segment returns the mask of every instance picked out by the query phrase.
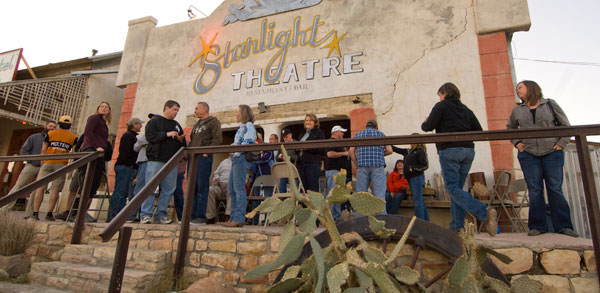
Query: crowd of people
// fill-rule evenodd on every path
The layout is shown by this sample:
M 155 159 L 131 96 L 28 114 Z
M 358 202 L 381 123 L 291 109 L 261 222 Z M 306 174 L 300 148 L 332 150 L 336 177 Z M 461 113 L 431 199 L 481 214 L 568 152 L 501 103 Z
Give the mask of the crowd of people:
M 320 191 L 319 180 L 323 169 L 326 181 L 325 196 L 329 194 L 334 186 L 334 177 L 343 169 L 352 175 L 352 169 L 356 169 L 356 192 L 366 192 L 370 189 L 373 195 L 386 201 L 386 214 L 396 214 L 404 198 L 410 193 L 414 202 L 416 217 L 429 222 L 429 214 L 422 196 L 425 183 L 424 172 L 429 165 L 425 144 L 412 144 L 408 149 L 390 145 L 339 147 L 325 149 L 315 148 L 286 151 L 291 161 L 297 168 L 305 190 Z M 179 102 L 169 100 L 164 105 L 162 114 L 149 114 L 147 123 L 138 118 L 129 119 L 127 130 L 120 138 L 119 155 L 114 165 L 115 183 L 107 219 L 111 220 L 182 147 L 219 146 L 223 141 L 220 119 L 210 115 L 210 106 L 204 102 L 197 103 L 194 113 L 198 120 L 187 139 L 180 124 L 175 120 L 180 108 Z M 270 174 L 272 165 L 283 160 L 282 151 L 262 151 L 258 157 L 251 153 L 235 152 L 221 162 L 211 178 L 213 154 L 203 154 L 198 157 L 198 170 L 195 180 L 195 189 L 191 224 L 196 225 L 216 222 L 217 214 L 216 200 L 226 199 L 228 220 L 221 224 L 227 227 L 241 227 L 246 223 L 247 197 L 250 193 L 271 196 L 273 188 L 251 189 L 252 182 L 261 176 Z M 559 138 L 513 140 L 529 191 L 530 202 L 529 219 L 530 236 L 540 235 L 550 230 L 577 238 L 571 222 L 569 207 L 562 192 L 564 149 L 570 138 Z M 473 141 L 435 143 L 445 185 L 450 196 L 451 230 L 457 232 L 463 228 L 467 212 L 486 225 L 489 235 L 494 236 L 497 230 L 497 213 L 463 189 L 475 155 Z M 101 102 L 94 115 L 88 118 L 83 135 L 79 138 L 70 131 L 71 117 L 62 116 L 57 123 L 48 122 L 43 133 L 30 136 L 21 150 L 21 154 L 53 154 L 71 152 L 79 140 L 80 151 L 109 151 L 108 128 L 111 118 L 111 109 L 109 103 Z M 522 102 L 514 107 L 507 125 L 507 129 L 568 126 L 569 122 L 563 110 L 554 100 L 544 98 L 538 83 L 526 80 L 517 84 L 516 93 Z M 481 131 L 482 127 L 474 113 L 462 102 L 458 86 L 446 82 L 437 91 L 440 101 L 436 103 L 421 126 L 422 131 L 440 133 Z M 157 223 L 168 224 L 174 221 L 167 216 L 167 208 L 172 196 L 179 221 L 183 207 L 183 180 L 189 162 L 184 158 L 178 166 L 169 172 L 156 191 L 143 202 L 139 211 L 131 216 L 130 221 L 138 220 L 143 224 Z M 253 110 L 247 105 L 239 105 L 236 112 L 236 120 L 239 124 L 232 145 L 262 144 L 262 138 L 255 128 Z M 67 164 L 67 160 L 29 161 L 14 188 L 19 188 L 36 176 L 41 178 Z M 303 125 L 305 130 L 296 136 L 298 141 L 326 140 L 316 114 L 306 114 Z M 66 219 L 64 214 L 53 216 L 52 212 L 65 181 L 63 177 L 52 181 L 47 220 Z M 370 120 L 353 138 L 385 137 L 376 120 Z M 40 187 L 27 209 L 27 216 L 37 220 L 45 189 Z M 90 196 L 97 192 L 108 158 L 99 159 L 93 178 Z M 396 161 L 392 172 L 387 175 L 385 157 L 393 153 L 401 154 L 403 159 Z M 347 130 L 336 124 L 331 130 L 331 139 L 343 139 Z M 553 228 L 549 229 L 546 218 L 546 203 L 544 199 L 544 183 L 546 187 Z M 288 127 L 281 131 L 281 142 L 294 142 L 294 135 Z M 333 219 L 342 222 L 342 206 L 330 205 Z M 287 192 L 288 178 L 283 178 L 276 184 L 281 192 Z M 76 184 L 69 196 L 68 204 L 72 206 L 74 196 L 81 184 Z M 270 134 L 268 143 L 280 143 L 279 134 Z M 85 174 L 85 166 L 77 171 L 79 179 Z

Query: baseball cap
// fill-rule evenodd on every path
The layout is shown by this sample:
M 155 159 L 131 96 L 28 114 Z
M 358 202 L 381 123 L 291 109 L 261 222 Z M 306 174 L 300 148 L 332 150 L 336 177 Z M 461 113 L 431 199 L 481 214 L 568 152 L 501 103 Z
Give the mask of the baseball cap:
M 375 120 L 369 120 L 366 125 L 366 127 L 370 127 L 375 128 L 377 127 L 377 121 Z
M 331 133 L 338 131 L 345 132 L 348 130 L 346 129 L 345 129 L 338 125 L 336 125 L 331 129 Z
M 282 138 L 292 133 L 290 129 L 288 128 L 284 128 L 281 132 L 281 134 Z
M 133 118 L 131 118 L 127 123 L 127 125 L 131 125 L 138 124 L 136 123 L 142 124 L 145 122 L 140 119 L 135 117 Z
M 159 115 L 154 113 L 150 113 L 147 115 L 148 119 L 151 119 L 156 116 L 160 116 Z
M 72 122 L 72 118 L 70 116 L 66 115 L 59 117 L 59 122 L 64 123 L 66 123 L 71 124 Z

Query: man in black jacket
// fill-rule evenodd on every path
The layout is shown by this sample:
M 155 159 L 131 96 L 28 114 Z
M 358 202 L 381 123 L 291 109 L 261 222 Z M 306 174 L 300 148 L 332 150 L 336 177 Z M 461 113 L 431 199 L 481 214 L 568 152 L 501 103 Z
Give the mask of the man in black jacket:
M 137 140 L 136 136 L 142 128 L 144 121 L 134 117 L 127 122 L 127 130 L 122 136 L 120 141 L 118 157 L 114 166 L 115 174 L 115 183 L 110 205 L 110 208 L 107 215 L 107 221 L 109 221 L 121 211 L 125 207 L 129 192 L 138 168 L 136 161 L 138 153 L 134 149 L 134 145 Z
M 147 153 L 148 159 L 145 178 L 150 181 L 166 163 L 180 148 L 186 146 L 185 136 L 181 125 L 174 119 L 178 113 L 180 106 L 178 102 L 169 99 L 164 106 L 162 115 L 157 115 L 156 118 L 150 120 L 145 127 L 145 135 L 148 142 Z M 167 217 L 167 207 L 171 197 L 176 189 L 177 175 L 177 169 L 175 166 L 160 184 L 160 191 L 158 201 L 158 206 L 154 218 L 155 222 L 162 224 L 169 224 L 173 221 Z M 141 207 L 141 224 L 152 224 L 152 217 L 154 206 L 154 196 L 149 196 L 144 202 Z

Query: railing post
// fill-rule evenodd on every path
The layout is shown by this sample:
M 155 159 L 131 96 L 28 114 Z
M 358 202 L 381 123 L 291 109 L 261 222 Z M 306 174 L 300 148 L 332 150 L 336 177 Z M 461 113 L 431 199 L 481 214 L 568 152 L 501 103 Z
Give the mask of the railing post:
M 117 246 L 113 263 L 112 272 L 108 292 L 110 293 L 121 292 L 121 288 L 123 281 L 124 273 L 126 265 L 128 250 L 130 239 L 132 232 L 132 227 L 128 226 L 123 226 L 120 230 Z
M 182 216 L 180 237 L 179 237 L 177 253 L 174 271 L 174 281 L 173 286 L 175 287 L 184 270 L 185 262 L 185 258 L 187 250 L 187 244 L 189 237 L 189 228 L 191 217 L 192 208 L 195 190 L 197 170 L 198 170 L 198 162 L 199 154 L 193 154 L 188 164 L 192 164 L 188 171 L 186 190 L 184 202 L 184 207 Z
M 595 184 L 594 172 L 591 164 L 591 160 L 586 135 L 576 135 L 576 145 L 580 168 L 584 192 L 588 214 L 588 218 L 592 237 L 595 256 L 596 266 L 600 269 L 600 207 L 598 199 L 597 188 Z M 600 285 L 600 270 L 597 276 L 599 276 L 598 280 Z
M 80 198 L 78 210 L 71 241 L 71 244 L 80 244 L 81 242 L 82 234 L 84 226 L 85 216 L 87 212 L 87 204 L 92 183 L 94 179 L 94 175 L 98 158 L 97 158 L 89 162 L 86 169 L 86 173 Z

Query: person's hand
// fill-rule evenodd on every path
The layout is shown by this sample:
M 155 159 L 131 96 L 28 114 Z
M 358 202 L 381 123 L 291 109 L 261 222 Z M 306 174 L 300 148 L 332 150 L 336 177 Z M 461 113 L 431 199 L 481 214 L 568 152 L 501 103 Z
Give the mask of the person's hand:
M 137 177 L 135 178 L 134 179 L 132 183 L 134 185 L 138 184 L 137 183 Z
M 202 154 L 203 157 L 208 157 L 208 154 Z
M 523 152 L 524 150 L 524 144 L 522 142 L 518 142 L 520 143 L 517 143 L 516 148 L 520 151 L 518 152 Z
M 395 193 L 390 193 L 391 198 L 394 199 L 395 195 Z
M 101 147 L 99 147 L 95 149 L 98 151 L 102 152 L 105 150 Z
M 183 142 L 184 138 L 185 140 L 185 135 L 176 135 L 175 137 L 179 142 Z
M 555 150 L 563 150 L 564 148 L 562 146 L 558 145 L 554 145 L 553 148 Z
M 427 116 L 424 121 L 423 122 L 423 123 L 427 122 L 428 118 Z
M 167 134 L 166 134 L 168 138 L 177 138 L 178 136 L 178 132 L 176 131 L 169 131 L 171 132 L 167 132 Z

